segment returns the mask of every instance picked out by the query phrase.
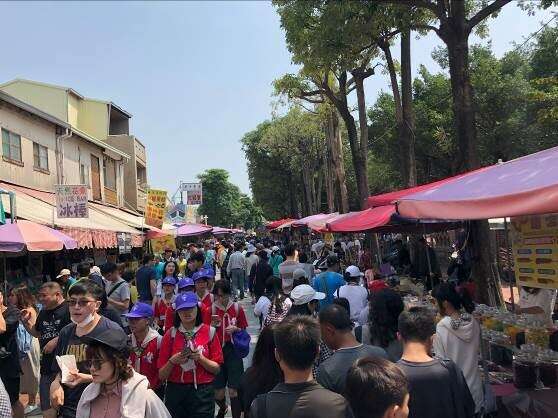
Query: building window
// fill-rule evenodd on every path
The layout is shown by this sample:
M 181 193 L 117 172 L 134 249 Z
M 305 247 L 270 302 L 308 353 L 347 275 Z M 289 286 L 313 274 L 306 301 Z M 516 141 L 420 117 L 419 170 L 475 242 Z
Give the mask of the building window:
M 89 187 L 90 186 L 89 179 L 89 166 L 85 164 L 81 163 L 80 166 L 80 183 Z
M 34 142 L 33 145 L 34 164 L 34 168 L 45 170 L 49 170 L 48 163 L 48 148 L 44 146 Z
M 3 154 L 6 158 L 17 161 L 22 162 L 21 147 L 21 139 L 20 135 L 14 133 L 3 128 L 2 129 L 2 144 Z
M 105 157 L 103 166 L 104 176 L 104 186 L 112 190 L 116 190 L 116 162 L 113 158 Z

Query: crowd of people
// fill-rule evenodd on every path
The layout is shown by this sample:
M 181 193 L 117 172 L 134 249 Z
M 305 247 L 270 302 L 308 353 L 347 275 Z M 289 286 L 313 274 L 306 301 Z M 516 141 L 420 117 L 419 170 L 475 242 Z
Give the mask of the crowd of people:
M 131 275 L 110 262 L 99 268 L 81 264 L 74 278 L 69 270 L 62 270 L 56 281 L 44 282 L 35 298 L 25 287 L 9 289 L 0 317 L 0 416 L 22 417 L 40 409 L 44 417 L 124 417 L 223 418 L 229 411 L 233 418 L 298 417 L 342 418 L 473 417 L 483 413 L 485 395 L 478 365 L 480 331 L 467 290 L 447 281 L 439 284 L 431 291 L 437 307 L 405 306 L 401 295 L 378 275 L 370 282 L 357 264 L 344 265 L 353 258 L 315 246 L 307 254 L 293 242 L 283 244 L 267 240 L 248 242 L 207 242 L 199 246 L 192 244 L 176 253 L 168 249 L 159 259 L 145 254 L 140 267 Z M 249 356 L 251 337 L 246 331 L 251 314 L 259 321 L 260 329 L 249 367 L 245 371 L 244 360 Z M 24 411 L 19 394 L 27 394 L 29 401 Z

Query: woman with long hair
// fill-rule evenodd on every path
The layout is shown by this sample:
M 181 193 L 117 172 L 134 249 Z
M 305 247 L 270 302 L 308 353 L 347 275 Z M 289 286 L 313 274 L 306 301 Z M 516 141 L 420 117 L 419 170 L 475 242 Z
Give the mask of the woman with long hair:
M 369 312 L 368 323 L 355 328 L 355 335 L 358 341 L 363 343 L 381 347 L 385 349 L 388 355 L 389 360 L 395 362 L 401 358 L 402 352 L 402 347 L 401 343 L 397 338 L 399 314 L 404 310 L 404 304 L 400 295 L 392 289 L 383 289 L 372 296 L 369 305 Z
M 243 376 L 239 390 L 239 395 L 244 413 L 244 418 L 250 418 L 249 410 L 252 402 L 258 395 L 266 393 L 273 389 L 279 383 L 283 381 L 283 374 L 275 357 L 275 345 L 273 333 L 274 325 L 263 328 L 259 335 L 252 359 L 252 364 L 246 371 Z
M 173 277 L 177 282 L 178 280 L 178 275 L 179 271 L 178 264 L 174 261 L 170 260 L 172 261 L 169 261 L 165 262 L 163 269 L 163 279 L 166 277 Z
M 178 294 L 175 300 L 174 324 L 164 335 L 161 345 L 157 364 L 159 369 L 159 376 L 162 381 L 167 381 L 165 393 L 165 403 L 173 418 L 213 418 L 215 407 L 213 381 L 220 370 L 220 366 L 223 362 L 223 355 L 220 342 L 214 328 L 203 323 L 201 309 L 198 305 L 198 297 L 193 291 Z
M 24 414 L 27 415 L 37 411 L 36 399 L 39 387 L 40 369 L 40 347 L 38 339 L 34 337 L 28 332 L 20 321 L 17 332 L 19 355 L 19 361 L 22 372 L 20 380 L 20 394 L 28 394 L 28 403 L 24 410 Z M 38 312 L 35 298 L 26 286 L 19 286 L 10 290 L 8 297 L 9 303 L 16 307 L 23 316 L 31 318 L 35 323 Z
M 116 328 L 109 328 L 101 332 L 84 338 L 88 345 L 85 351 L 87 365 L 91 374 L 92 382 L 84 390 L 79 401 L 76 412 L 76 418 L 104 417 L 113 416 L 123 417 L 170 418 L 171 416 L 163 403 L 149 387 L 148 379 L 144 376 L 135 372 L 129 362 L 129 349 L 127 345 L 127 337 L 123 330 Z
M 271 277 L 266 285 L 270 285 L 271 292 L 267 293 L 267 296 L 261 296 L 269 298 L 269 302 L 263 322 L 263 326 L 268 326 L 282 321 L 287 315 L 292 306 L 292 300 L 284 294 L 282 287 L 282 280 L 277 277 Z M 262 314 L 264 311 L 262 308 Z
M 480 344 L 480 327 L 478 322 L 471 314 L 475 307 L 466 289 L 461 288 L 459 293 L 453 284 L 447 283 L 442 283 L 435 288 L 432 293 L 436 299 L 442 319 L 437 324 L 433 347 L 436 357 L 452 359 L 462 371 L 476 406 L 475 412 L 479 413 L 484 403 L 484 397 L 481 376 L 478 366 L 478 359 Z

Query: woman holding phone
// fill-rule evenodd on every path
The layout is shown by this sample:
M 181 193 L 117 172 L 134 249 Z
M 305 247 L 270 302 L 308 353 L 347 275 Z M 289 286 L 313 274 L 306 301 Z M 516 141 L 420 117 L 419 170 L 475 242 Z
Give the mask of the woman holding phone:
M 162 341 L 158 360 L 159 376 L 162 380 L 168 380 L 165 395 L 165 403 L 173 418 L 213 418 L 215 408 L 213 382 L 220 370 L 220 366 L 223 362 L 223 355 L 220 343 L 214 328 L 202 322 L 202 314 L 198 304 L 198 297 L 193 291 L 178 294 L 175 300 L 175 315 L 173 327 L 166 332 Z

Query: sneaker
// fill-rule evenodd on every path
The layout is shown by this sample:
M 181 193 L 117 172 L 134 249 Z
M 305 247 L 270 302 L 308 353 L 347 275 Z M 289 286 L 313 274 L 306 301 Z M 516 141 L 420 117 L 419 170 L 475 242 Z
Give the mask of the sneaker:
M 37 415 L 41 415 L 41 411 L 39 407 L 36 405 L 29 405 L 25 407 L 24 411 L 24 415 L 27 416 Z

